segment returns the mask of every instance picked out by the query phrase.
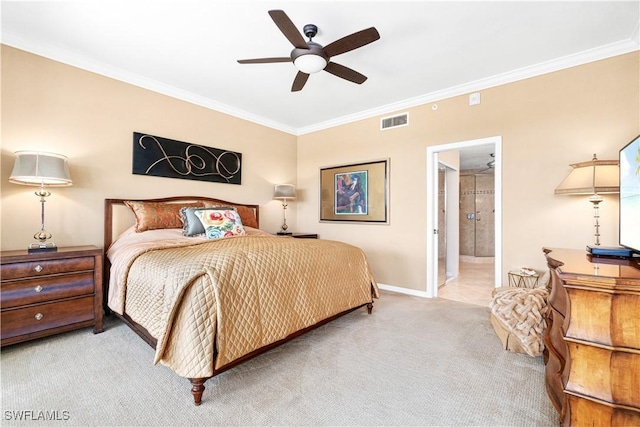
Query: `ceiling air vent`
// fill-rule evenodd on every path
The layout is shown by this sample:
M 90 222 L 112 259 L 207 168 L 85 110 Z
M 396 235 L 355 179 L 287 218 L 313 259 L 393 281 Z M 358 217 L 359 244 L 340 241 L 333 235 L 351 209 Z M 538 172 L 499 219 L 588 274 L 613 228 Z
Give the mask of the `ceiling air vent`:
M 386 117 L 381 119 L 381 130 L 385 130 L 398 127 L 408 126 L 408 113 L 402 113 L 402 114 L 390 117 Z

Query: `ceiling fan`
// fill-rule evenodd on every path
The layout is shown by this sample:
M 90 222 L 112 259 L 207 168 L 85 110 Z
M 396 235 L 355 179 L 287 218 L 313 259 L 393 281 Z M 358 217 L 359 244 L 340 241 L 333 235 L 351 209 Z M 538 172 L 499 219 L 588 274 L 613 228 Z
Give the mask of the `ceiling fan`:
M 237 60 L 241 64 L 255 64 L 285 62 L 293 62 L 298 70 L 291 89 L 292 92 L 300 91 L 304 86 L 310 74 L 324 70 L 336 76 L 361 85 L 367 77 L 350 68 L 331 61 L 332 57 L 358 48 L 378 40 L 380 36 L 377 30 L 373 27 L 362 30 L 344 37 L 331 43 L 324 47 L 317 43 L 312 41 L 318 30 L 316 25 L 308 24 L 303 27 L 304 35 L 308 37 L 310 41 L 306 41 L 283 10 L 269 10 L 269 14 L 279 29 L 294 47 L 289 57 L 280 57 Z
M 487 167 L 483 169 L 476 172 L 476 173 L 481 174 L 486 172 L 491 171 L 490 173 L 492 174 L 494 173 L 493 170 L 495 166 L 495 153 L 490 153 L 491 160 L 486 164 Z

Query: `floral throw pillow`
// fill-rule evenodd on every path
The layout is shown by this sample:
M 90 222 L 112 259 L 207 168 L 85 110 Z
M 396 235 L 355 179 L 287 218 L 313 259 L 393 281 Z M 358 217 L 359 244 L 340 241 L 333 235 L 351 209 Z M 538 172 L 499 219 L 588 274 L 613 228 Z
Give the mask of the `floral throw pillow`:
M 256 217 L 256 212 L 251 208 L 244 206 L 238 205 L 234 205 L 222 206 L 217 203 L 213 203 L 209 201 L 204 201 L 204 207 L 215 207 L 219 208 L 228 207 L 235 209 L 238 213 L 244 226 L 247 227 L 258 228 L 258 225 Z
M 182 208 L 180 212 L 183 224 L 183 235 L 190 237 L 196 236 L 200 236 L 205 234 L 205 230 L 200 219 L 196 216 L 195 211 L 198 210 L 229 210 L 234 208 L 228 207 L 206 208 L 199 207 L 195 208 L 190 207 L 188 208 Z
M 234 210 L 224 209 L 226 210 L 218 209 L 199 209 L 194 211 L 195 215 L 201 222 L 204 228 L 206 237 L 208 239 L 217 239 L 227 237 L 242 235 L 246 234 L 242 223 L 238 213 Z

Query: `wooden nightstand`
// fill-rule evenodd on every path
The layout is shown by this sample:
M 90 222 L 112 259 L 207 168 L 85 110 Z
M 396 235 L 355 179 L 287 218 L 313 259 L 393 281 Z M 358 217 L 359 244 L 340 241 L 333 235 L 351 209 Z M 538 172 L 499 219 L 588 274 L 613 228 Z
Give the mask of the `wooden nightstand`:
M 278 234 L 278 236 L 286 237 L 290 237 L 308 239 L 316 239 L 318 238 L 318 234 L 300 233 L 294 233 L 286 235 Z
M 29 254 L 26 250 L 4 251 L 0 253 L 0 312 L 1 346 L 17 343 L 89 326 L 93 326 L 94 333 L 103 332 L 102 249 L 95 246 L 59 247 L 56 252 L 48 252 Z

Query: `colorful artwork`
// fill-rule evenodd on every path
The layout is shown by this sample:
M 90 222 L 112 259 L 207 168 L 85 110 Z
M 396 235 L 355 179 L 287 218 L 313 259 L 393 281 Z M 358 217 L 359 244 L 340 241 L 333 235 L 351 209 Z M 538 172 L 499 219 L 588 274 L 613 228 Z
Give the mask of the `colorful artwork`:
M 334 211 L 336 215 L 345 214 L 367 215 L 367 171 L 357 171 L 355 172 L 335 174 L 335 207 Z
M 320 168 L 320 221 L 377 223 L 388 224 L 388 175 L 389 159 Z

